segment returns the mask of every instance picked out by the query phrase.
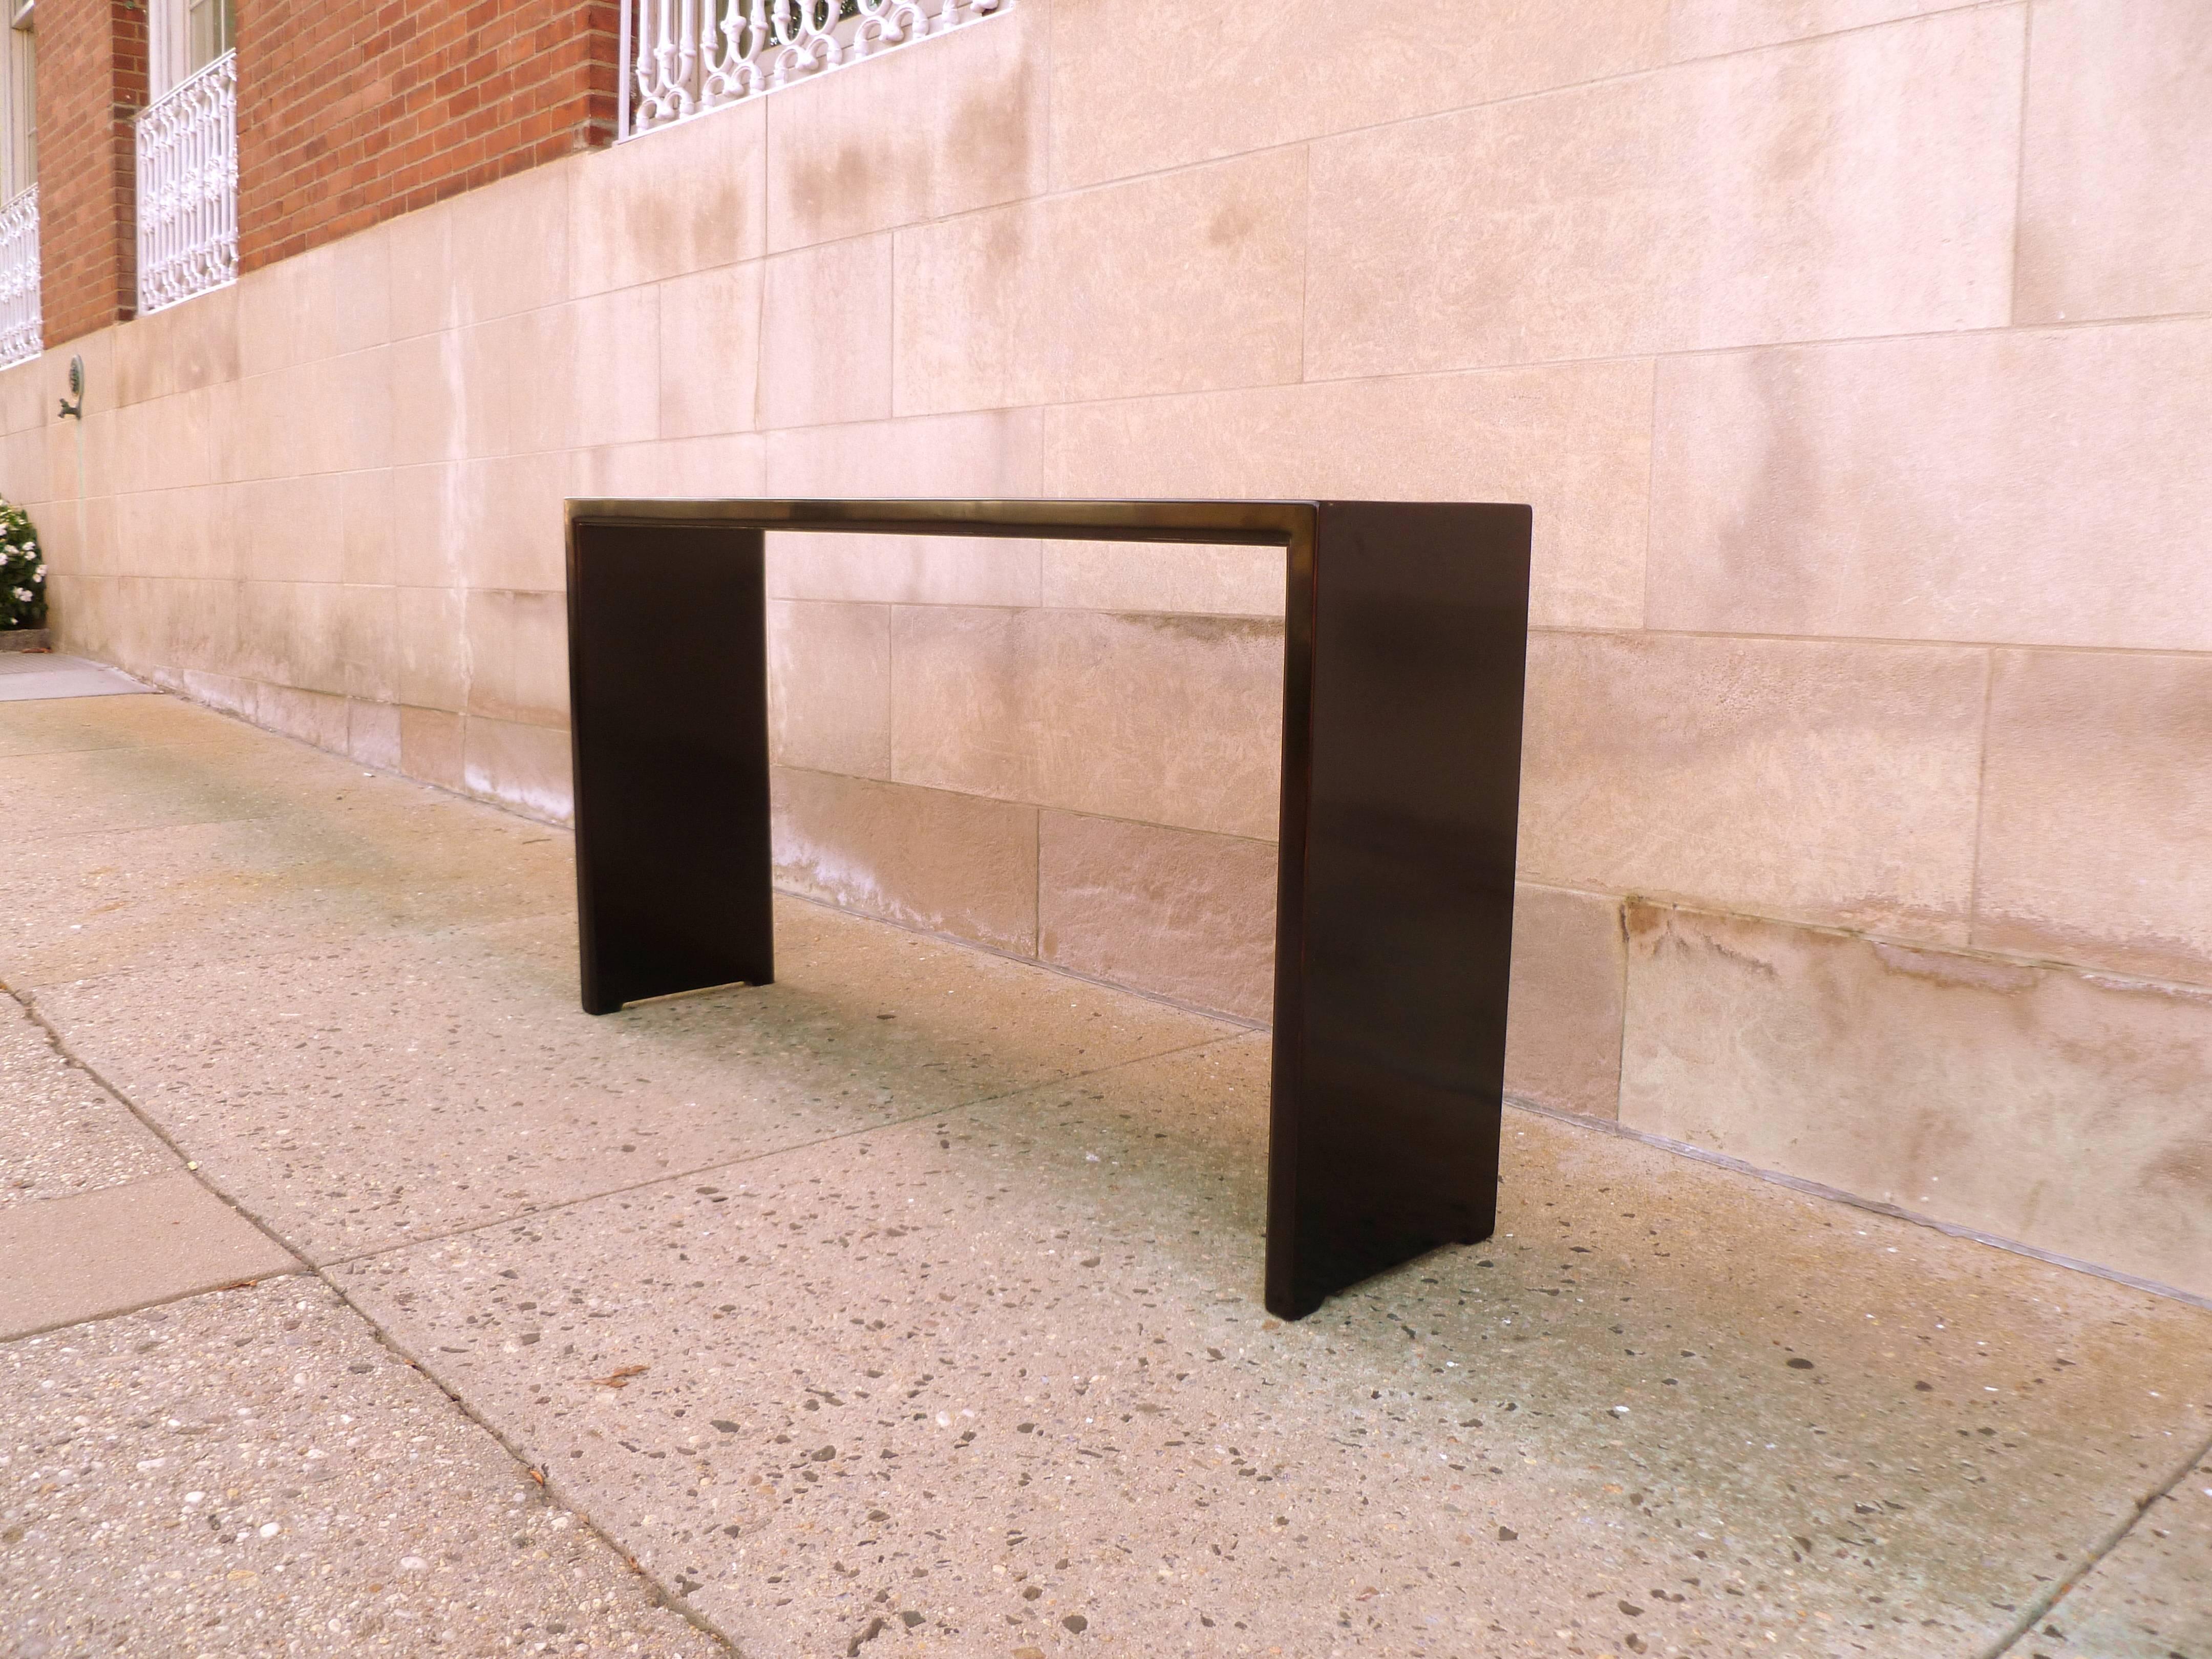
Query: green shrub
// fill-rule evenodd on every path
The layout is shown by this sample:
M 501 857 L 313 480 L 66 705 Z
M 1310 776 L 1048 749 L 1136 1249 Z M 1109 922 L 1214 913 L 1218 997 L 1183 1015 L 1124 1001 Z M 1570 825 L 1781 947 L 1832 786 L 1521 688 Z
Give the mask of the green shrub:
M 46 565 L 34 528 L 25 509 L 0 499 L 0 630 L 42 628 L 46 622 Z

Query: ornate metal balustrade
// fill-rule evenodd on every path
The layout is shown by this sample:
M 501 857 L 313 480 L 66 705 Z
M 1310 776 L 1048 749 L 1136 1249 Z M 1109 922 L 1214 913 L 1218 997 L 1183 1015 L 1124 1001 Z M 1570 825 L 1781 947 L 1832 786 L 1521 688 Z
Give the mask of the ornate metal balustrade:
M 624 137 L 737 102 L 926 37 L 939 35 L 1012 8 L 1015 0 L 620 0 L 619 60 L 623 65 L 617 137 Z
M 0 209 L 0 368 L 38 357 L 43 349 L 38 192 L 35 185 L 20 192 Z
M 238 269 L 237 242 L 236 54 L 227 52 L 146 106 L 137 118 L 138 310 L 152 312 L 235 280 Z

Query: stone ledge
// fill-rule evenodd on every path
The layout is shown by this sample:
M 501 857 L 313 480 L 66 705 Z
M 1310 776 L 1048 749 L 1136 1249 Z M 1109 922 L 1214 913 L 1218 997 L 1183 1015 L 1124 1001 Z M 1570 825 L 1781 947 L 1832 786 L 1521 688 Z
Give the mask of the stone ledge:
M 2203 1200 L 2211 1157 L 2204 1079 L 2212 1071 L 2204 1016 L 2211 990 L 1867 939 L 1860 935 L 1630 901 L 1620 1123 L 1926 1218 L 2200 1297 L 2212 1292 L 2212 1233 Z

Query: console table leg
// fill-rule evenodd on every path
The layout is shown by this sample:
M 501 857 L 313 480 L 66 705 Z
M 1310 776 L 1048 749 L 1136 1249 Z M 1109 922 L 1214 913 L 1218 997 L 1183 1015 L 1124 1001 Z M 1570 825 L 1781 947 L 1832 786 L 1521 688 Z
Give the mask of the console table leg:
M 774 979 L 763 532 L 757 529 L 645 524 L 572 523 L 568 551 L 571 720 L 583 1007 L 604 1014 L 641 999 L 734 982 L 768 984 Z
M 1440 1245 L 1486 1238 L 1495 1222 L 1516 840 L 1530 523 L 1525 507 L 1322 502 L 1308 580 L 1301 582 L 1294 547 L 1286 641 L 1285 764 L 1266 1305 L 1282 1317 L 1303 1317 L 1333 1293 Z

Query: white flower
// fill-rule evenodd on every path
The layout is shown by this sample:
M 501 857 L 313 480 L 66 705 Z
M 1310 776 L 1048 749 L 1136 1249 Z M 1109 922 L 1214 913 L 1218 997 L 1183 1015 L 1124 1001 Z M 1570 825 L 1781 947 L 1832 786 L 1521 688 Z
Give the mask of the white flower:
M 14 594 L 18 601 L 28 604 L 33 597 L 32 590 L 19 587 L 14 590 Z

